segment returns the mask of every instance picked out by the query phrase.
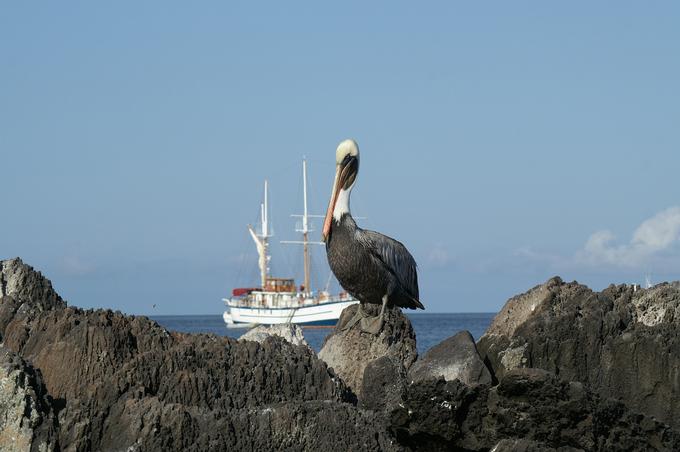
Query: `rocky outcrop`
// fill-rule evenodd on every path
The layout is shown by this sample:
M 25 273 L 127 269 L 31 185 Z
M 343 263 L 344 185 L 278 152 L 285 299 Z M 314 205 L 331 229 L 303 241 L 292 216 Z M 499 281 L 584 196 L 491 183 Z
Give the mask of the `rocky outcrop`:
M 258 342 L 262 342 L 271 336 L 276 336 L 280 337 L 294 345 L 301 345 L 309 347 L 304 337 L 301 327 L 295 324 L 282 324 L 267 326 L 261 325 L 251 329 L 247 332 L 239 337 L 240 340 L 245 340 Z
M 477 345 L 480 353 L 499 378 L 513 369 L 527 367 L 541 368 L 553 372 L 564 379 L 582 382 L 602 396 L 621 400 L 632 409 L 655 417 L 680 429 L 680 305 L 680 285 L 664 283 L 649 289 L 635 289 L 628 285 L 612 286 L 599 293 L 575 282 L 566 283 L 558 278 L 554 278 L 508 301 Z
M 133 429 L 135 422 L 147 425 L 144 417 L 132 419 L 132 414 L 155 413 L 164 424 L 179 422 L 185 417 L 199 423 L 218 412 L 229 413 L 235 410 L 262 409 L 273 404 L 292 402 L 323 401 L 345 402 L 351 399 L 351 394 L 340 380 L 307 348 L 295 346 L 277 337 L 270 337 L 261 343 L 237 340 L 211 335 L 170 334 L 154 322 L 142 317 L 131 317 L 109 311 L 82 311 L 74 307 L 46 313 L 35 319 L 20 317 L 10 322 L 5 332 L 6 344 L 41 369 L 48 392 L 63 406 L 59 414 L 60 444 L 63 449 L 80 450 L 84 448 L 106 449 L 106 438 L 114 438 L 118 447 L 132 447 L 140 431 Z M 132 431 L 128 436 L 122 435 L 116 415 L 131 422 Z M 181 441 L 191 441 L 193 433 L 187 430 Z M 210 435 L 211 429 L 206 423 L 206 435 Z M 179 416 L 174 421 L 167 416 Z
M 341 327 L 355 312 L 348 308 L 321 351 L 330 366 L 308 349 L 271 334 L 252 340 L 237 340 L 213 335 L 171 333 L 145 317 L 128 316 L 107 310 L 83 310 L 66 306 L 43 277 L 16 260 L 2 263 L 2 296 L 0 300 L 0 330 L 4 348 L 0 347 L 0 449 L 41 451 L 142 450 L 476 450 L 680 450 L 679 434 L 666 425 L 608 398 L 598 381 L 623 382 L 621 394 L 633 394 L 633 376 L 644 391 L 652 380 L 674 400 L 676 341 L 671 335 L 677 328 L 677 286 L 663 285 L 649 291 L 633 292 L 624 286 L 612 287 L 598 295 L 575 283 L 568 285 L 556 279 L 516 299 L 500 314 L 478 347 L 500 380 L 490 384 L 468 332 L 449 338 L 416 362 L 415 335 L 408 319 L 398 310 L 389 310 L 383 331 L 377 336 Z M 538 364 L 558 373 L 521 368 Z M 648 359 L 657 359 L 655 370 L 644 370 Z M 615 376 L 609 366 L 620 366 L 625 376 Z M 625 351 L 637 367 L 624 367 Z M 600 380 L 594 377 L 597 362 L 602 366 Z M 599 355 L 583 358 L 599 345 Z M 566 381 L 584 375 L 584 382 Z M 665 416 L 674 412 L 667 402 Z
M 481 384 L 492 384 L 491 374 L 479 355 L 472 336 L 468 331 L 462 331 L 445 340 L 428 350 L 423 357 L 417 360 L 409 370 L 408 377 L 409 382 L 442 377 L 447 381 L 451 381 L 457 379 L 468 385 Z
M 353 405 L 330 401 L 290 402 L 237 410 L 206 410 L 181 404 L 161 402 L 158 398 L 139 395 L 120 402 L 112 406 L 101 438 L 96 439 L 97 450 L 181 451 L 278 450 L 296 451 L 341 450 L 376 451 L 396 451 L 405 450 L 382 427 L 374 413 L 356 409 Z M 76 435 L 77 443 L 68 443 L 66 450 L 92 450 L 84 435 Z
M 355 316 L 358 305 L 354 304 L 344 310 L 334 330 L 325 340 L 318 356 L 332 368 L 354 392 L 358 394 L 361 388 L 365 369 L 368 363 L 380 357 L 386 356 L 395 357 L 407 370 L 417 358 L 416 341 L 415 333 L 409 320 L 398 308 L 386 309 L 384 326 L 377 336 L 370 333 L 363 332 L 358 324 L 346 330 L 342 328 Z M 366 305 L 363 310 L 369 315 L 378 315 L 381 306 L 374 305 Z
M 4 330 L 16 313 L 20 312 L 24 315 L 33 315 L 37 313 L 59 308 L 65 308 L 66 304 L 52 287 L 51 282 L 40 273 L 24 263 L 18 258 L 0 261 L 0 331 Z
M 478 385 L 471 388 L 457 380 L 447 382 L 443 379 L 418 382 L 409 386 L 402 406 L 391 413 L 391 427 L 400 443 L 414 450 L 490 450 L 499 444 L 502 450 L 551 450 L 611 451 L 654 450 L 672 451 L 680 449 L 680 436 L 666 425 L 646 416 L 630 413 L 622 402 L 603 399 L 586 389 L 582 383 L 567 382 L 546 371 L 535 369 L 516 369 L 506 373 L 497 386 Z
M 83 310 L 67 306 L 51 294 L 49 282 L 29 271 L 21 279 L 32 287 L 12 284 L 10 295 L 3 297 L 0 310 L 8 314 L 0 333 L 11 356 L 21 355 L 30 365 L 21 360 L 23 374 L 11 373 L 12 382 L 34 370 L 40 377 L 33 390 L 35 402 L 23 411 L 11 405 L 0 405 L 0 418 L 17 419 L 12 413 L 27 412 L 27 419 L 6 423 L 0 434 L 14 439 L 19 431 L 30 445 L 40 445 L 40 450 L 228 450 L 239 449 L 292 450 L 342 447 L 349 450 L 398 450 L 389 434 L 371 412 L 360 410 L 350 402 L 356 399 L 342 381 L 307 347 L 296 346 L 277 336 L 269 336 L 258 342 L 201 334 L 196 335 L 171 333 L 145 317 L 128 316 L 108 310 Z M 8 300 L 11 305 L 17 300 L 26 305 L 24 309 L 8 309 Z M 33 430 L 16 430 L 15 424 L 25 429 L 29 424 Z M 43 408 L 35 404 L 48 399 Z
M 56 418 L 52 409 L 51 401 L 42 383 L 40 374 L 14 353 L 0 345 L 0 450 L 40 451 L 44 452 L 57 450 L 56 445 L 57 429 Z
M 30 303 L 31 307 L 36 309 L 45 310 L 65 307 L 66 305 L 59 295 L 55 292 L 50 281 L 32 267 L 23 263 L 20 258 L 0 261 L 0 297 L 12 297 L 17 301 L 23 303 Z
M 394 357 L 390 356 L 383 356 L 372 361 L 367 364 L 364 373 L 359 399 L 359 406 L 366 409 L 384 413 L 390 411 L 399 405 L 403 400 L 407 385 L 406 370 L 401 362 Z

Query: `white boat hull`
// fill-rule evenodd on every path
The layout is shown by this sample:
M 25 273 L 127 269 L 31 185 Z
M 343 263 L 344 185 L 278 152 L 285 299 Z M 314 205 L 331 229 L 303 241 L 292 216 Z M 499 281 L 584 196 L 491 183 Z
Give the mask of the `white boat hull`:
M 223 316 L 227 325 L 247 324 L 263 324 L 267 325 L 291 323 L 298 324 L 305 326 L 330 326 L 335 325 L 343 309 L 359 301 L 354 300 L 347 301 L 336 301 L 296 307 L 251 307 L 237 306 L 227 302 L 227 311 L 224 312 Z

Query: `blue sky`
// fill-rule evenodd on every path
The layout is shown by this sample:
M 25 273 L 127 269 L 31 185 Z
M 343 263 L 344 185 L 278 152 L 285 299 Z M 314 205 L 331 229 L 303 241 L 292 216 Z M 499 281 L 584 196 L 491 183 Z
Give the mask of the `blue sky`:
M 654 282 L 680 278 L 680 209 L 678 175 L 680 164 L 680 8 L 676 2 L 540 2 L 452 3 L 345 2 L 334 5 L 311 3 L 137 2 L 61 2 L 38 7 L 21 1 L 0 5 L 0 164 L 2 179 L 0 258 L 19 256 L 45 273 L 68 302 L 83 307 L 109 307 L 133 314 L 221 314 L 221 298 L 234 287 L 256 282 L 255 255 L 244 225 L 256 221 L 264 177 L 272 183 L 272 215 L 278 239 L 295 239 L 290 213 L 300 213 L 300 160 L 305 154 L 309 160 L 311 210 L 322 214 L 331 188 L 335 147 L 343 138 L 355 137 L 362 150 L 361 170 L 352 201 L 353 213 L 367 217 L 362 224 L 404 241 L 419 263 L 422 300 L 430 312 L 496 311 L 508 298 L 556 274 L 601 288 L 611 283 L 642 282 L 649 271 Z M 299 250 L 274 246 L 273 270 L 279 275 L 296 274 Z M 324 254 L 315 255 L 317 281 L 325 281 Z

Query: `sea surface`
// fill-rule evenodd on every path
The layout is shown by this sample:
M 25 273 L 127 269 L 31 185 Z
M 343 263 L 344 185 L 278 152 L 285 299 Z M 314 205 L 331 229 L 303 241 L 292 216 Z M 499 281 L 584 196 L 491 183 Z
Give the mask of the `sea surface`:
M 496 313 L 419 313 L 413 314 L 405 313 L 411 321 L 416 333 L 417 347 L 420 355 L 436 344 L 462 330 L 469 330 L 476 341 L 482 336 L 494 317 Z M 246 332 L 245 328 L 227 328 L 221 315 L 184 315 L 182 316 L 152 316 L 151 318 L 169 330 L 190 333 L 210 333 L 237 338 Z M 326 336 L 331 332 L 333 328 L 303 328 L 303 333 L 308 344 L 318 353 Z

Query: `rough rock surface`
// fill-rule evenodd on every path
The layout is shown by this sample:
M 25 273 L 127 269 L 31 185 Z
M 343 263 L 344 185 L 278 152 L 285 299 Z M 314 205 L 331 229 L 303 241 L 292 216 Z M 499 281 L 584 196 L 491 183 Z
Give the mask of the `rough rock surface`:
M 251 329 L 247 332 L 239 337 L 240 340 L 245 340 L 258 342 L 262 342 L 271 336 L 278 336 L 295 345 L 301 345 L 309 347 L 304 337 L 302 329 L 300 326 L 293 324 L 283 324 L 267 326 L 262 325 Z
M 676 283 L 664 283 L 649 289 L 636 289 L 628 285 L 611 286 L 601 292 L 595 292 L 575 282 L 565 284 L 560 278 L 553 278 L 545 283 L 509 300 L 496 317 L 487 332 L 477 344 L 480 353 L 499 379 L 511 369 L 529 367 L 546 369 L 566 380 L 580 381 L 603 396 L 621 400 L 633 410 L 653 416 L 680 429 L 680 314 L 680 285 Z
M 346 450 L 369 451 L 397 451 L 406 450 L 384 431 L 374 428 L 379 423 L 375 414 L 357 409 L 352 405 L 330 401 L 311 401 L 303 403 L 290 402 L 237 410 L 206 410 L 175 403 L 165 403 L 154 397 L 135 397 L 113 406 L 102 438 L 98 440 L 98 447 L 103 450 L 174 451 L 227 451 L 234 450 L 293 451 Z M 90 450 L 88 444 L 82 443 L 76 449 L 71 447 L 66 450 Z
M 603 399 L 587 390 L 581 383 L 564 381 L 549 372 L 537 369 L 517 369 L 506 373 L 497 387 L 479 385 L 471 387 L 458 381 L 428 380 L 408 386 L 403 406 L 394 410 L 391 415 L 391 426 L 400 443 L 415 450 L 490 450 L 500 443 L 507 450 L 557 450 L 608 451 L 652 450 L 674 451 L 680 449 L 680 435 L 665 425 L 645 416 L 630 413 L 621 402 Z M 509 449 L 514 444 L 519 448 Z
M 0 449 L 49 451 L 262 450 L 492 450 L 680 450 L 678 433 L 649 417 L 632 413 L 622 402 L 603 398 L 581 383 L 565 381 L 550 373 L 535 369 L 501 369 L 499 385 L 466 385 L 459 380 L 425 379 L 407 385 L 406 371 L 416 359 L 415 336 L 409 322 L 399 311 L 390 311 L 383 331 L 378 337 L 355 330 L 335 332 L 323 346 L 350 376 L 360 368 L 359 401 L 342 379 L 308 348 L 296 346 L 273 334 L 259 342 L 207 335 L 170 333 L 146 317 L 134 317 L 107 310 L 83 310 L 66 306 L 43 277 L 18 261 L 1 262 L 0 332 L 4 348 L 0 347 Z M 643 350 L 648 337 L 674 342 L 667 335 L 674 326 L 660 332 L 656 328 L 678 319 L 674 286 L 668 286 L 669 293 L 647 292 L 648 297 L 632 296 L 626 307 Z M 672 376 L 674 351 L 656 364 L 658 368 Z M 616 306 L 616 287 L 598 296 Z M 524 322 L 516 322 L 510 341 L 531 321 L 531 313 Z M 611 320 L 608 313 L 602 323 L 605 332 Z M 355 313 L 344 314 L 339 327 Z M 557 327 L 557 338 L 568 337 Z M 547 293 L 563 284 L 557 280 Z M 539 348 L 527 344 L 529 352 Z
M 359 407 L 374 411 L 383 412 L 390 411 L 400 404 L 404 397 L 407 385 L 406 374 L 406 370 L 401 362 L 394 357 L 390 356 L 384 356 L 367 363 L 364 373 L 359 399 Z
M 22 303 L 26 302 L 30 302 L 32 307 L 44 310 L 65 307 L 65 303 L 52 287 L 51 282 L 40 273 L 22 262 L 20 258 L 15 258 L 0 261 L 0 297 L 9 296 Z
M 163 425 L 181 422 L 185 418 L 196 418 L 196 422 L 206 429 L 207 439 L 212 434 L 209 425 L 204 423 L 213 411 L 229 412 L 235 410 L 264 407 L 277 403 L 325 400 L 340 402 L 351 400 L 351 394 L 334 374 L 306 348 L 295 346 L 277 337 L 270 337 L 260 343 L 208 335 L 170 334 L 154 322 L 142 317 L 131 317 L 109 311 L 84 311 L 72 308 L 49 312 L 29 321 L 21 317 L 10 322 L 5 333 L 5 344 L 41 368 L 47 390 L 62 407 L 59 414 L 61 448 L 67 450 L 125 448 L 134 444 L 137 432 L 126 436 L 118 432 L 121 428 L 116 415 L 130 422 L 146 424 L 143 418 L 129 418 L 130 409 L 136 414 L 146 413 L 145 406 L 158 408 Z M 192 429 L 179 429 L 180 441 L 194 441 Z
M 83 310 L 66 306 L 51 289 L 49 282 L 26 266 L 22 284 L 13 284 L 0 303 L 0 316 L 6 320 L 0 331 L 11 357 L 16 353 L 31 364 L 15 364 L 2 381 L 26 381 L 25 375 L 34 375 L 35 384 L 21 384 L 37 395 L 31 399 L 22 396 L 28 411 L 20 427 L 31 426 L 22 437 L 31 447 L 46 444 L 38 450 L 82 451 L 89 450 L 234 450 L 238 449 L 293 450 L 343 449 L 348 450 L 401 450 L 374 413 L 360 410 L 350 402 L 356 398 L 339 378 L 306 347 L 295 346 L 276 336 L 270 336 L 258 343 L 202 334 L 195 335 L 171 333 L 147 318 L 128 316 L 108 310 Z M 7 419 L 0 434 L 15 438 L 17 405 L 0 405 L 0 419 Z M 27 308 L 16 309 L 17 300 Z M 4 260 L 2 268 L 10 268 Z
M 344 309 L 334 331 L 326 337 L 318 356 L 332 368 L 355 393 L 359 394 L 362 384 L 364 371 L 368 363 L 383 356 L 391 356 L 397 358 L 407 370 L 417 358 L 416 340 L 415 333 L 409 320 L 398 308 L 386 309 L 384 326 L 378 336 L 361 331 L 358 324 L 347 330 L 342 330 L 345 324 L 354 317 L 359 305 L 355 304 Z M 373 305 L 366 305 L 363 310 L 369 315 L 378 315 L 381 306 Z
M 554 448 L 546 446 L 542 443 L 535 441 L 531 441 L 523 439 L 503 439 L 490 449 L 494 452 L 570 452 L 579 451 L 580 449 L 569 447 L 564 447 Z
M 472 336 L 468 331 L 462 331 L 434 346 L 412 365 L 408 373 L 408 382 L 421 381 L 425 379 L 442 377 L 448 381 L 458 379 L 467 385 L 493 383 L 491 374 L 479 355 Z
M 44 387 L 39 373 L 14 353 L 0 345 L 0 450 L 38 451 L 43 452 L 55 450 L 57 431 L 56 418 L 52 410 L 51 401 Z
M 58 308 L 64 308 L 66 304 L 52 287 L 51 282 L 40 273 L 22 262 L 20 258 L 5 260 L 0 260 L 0 331 L 2 331 L 17 312 L 21 312 L 27 315 L 35 315 L 36 313 Z

